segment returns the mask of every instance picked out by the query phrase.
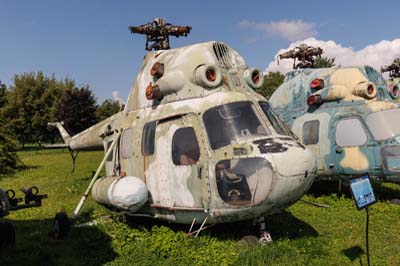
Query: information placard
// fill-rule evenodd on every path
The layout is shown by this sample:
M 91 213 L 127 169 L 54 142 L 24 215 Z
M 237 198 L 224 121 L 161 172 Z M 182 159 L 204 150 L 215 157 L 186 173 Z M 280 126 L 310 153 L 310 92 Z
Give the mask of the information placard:
M 363 209 L 372 204 L 376 202 L 376 200 L 369 178 L 369 174 L 367 173 L 351 179 L 350 180 L 350 187 L 358 210 L 359 210 Z

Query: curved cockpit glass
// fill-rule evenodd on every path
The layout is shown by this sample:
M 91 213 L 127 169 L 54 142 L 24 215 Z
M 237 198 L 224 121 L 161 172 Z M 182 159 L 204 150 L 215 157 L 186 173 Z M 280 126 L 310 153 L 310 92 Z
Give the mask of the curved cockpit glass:
M 367 116 L 365 120 L 367 125 L 375 139 L 378 141 L 384 140 L 400 135 L 400 123 L 398 123 L 400 116 L 400 109 L 391 109 L 382 111 L 372 113 Z
M 217 149 L 246 139 L 271 135 L 271 133 L 267 127 L 262 123 L 258 115 L 255 106 L 250 102 L 235 102 L 211 108 L 204 113 L 203 119 L 212 149 Z
M 290 136 L 294 136 L 293 133 L 291 133 L 290 129 L 285 125 L 283 123 L 272 110 L 269 103 L 267 102 L 259 102 L 260 107 L 276 132 L 277 134 Z
M 273 173 L 271 165 L 264 158 L 243 158 L 239 159 L 222 160 L 218 162 L 215 167 L 218 192 L 222 200 L 231 205 L 242 206 L 256 204 L 260 203 L 268 196 L 272 182 L 272 177 Z

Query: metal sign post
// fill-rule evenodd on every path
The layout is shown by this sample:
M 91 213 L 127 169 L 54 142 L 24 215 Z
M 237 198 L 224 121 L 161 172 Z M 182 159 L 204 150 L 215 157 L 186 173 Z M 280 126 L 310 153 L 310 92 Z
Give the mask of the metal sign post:
M 369 179 L 369 174 L 367 173 L 350 179 L 350 187 L 357 209 L 359 210 L 366 209 L 366 245 L 367 265 L 370 266 L 369 247 L 369 211 L 368 207 L 373 204 L 377 202 Z

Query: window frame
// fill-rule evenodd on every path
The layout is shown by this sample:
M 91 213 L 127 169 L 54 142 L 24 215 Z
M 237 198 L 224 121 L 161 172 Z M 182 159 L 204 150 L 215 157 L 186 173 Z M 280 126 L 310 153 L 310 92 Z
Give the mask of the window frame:
M 361 118 L 356 116 L 350 116 L 348 117 L 342 117 L 337 120 L 335 127 L 335 144 L 340 147 L 359 147 L 367 144 L 369 139 L 367 128 L 365 127 Z M 352 145 L 343 145 L 338 143 L 337 138 L 338 126 L 340 122 L 344 121 L 346 120 L 357 120 L 359 123 L 360 124 L 365 136 L 365 140 L 362 144 Z
M 133 127 L 129 127 L 129 128 L 124 129 L 122 136 L 121 135 L 120 150 L 121 158 L 124 159 L 129 159 L 131 156 L 133 152 L 133 143 L 132 143 L 134 131 L 133 132 Z M 125 143 L 125 142 L 129 145 L 124 145 Z M 128 136 L 129 140 L 127 138 Z
M 302 133 L 302 143 L 305 145 L 315 145 L 319 143 L 319 137 L 320 125 L 320 121 L 317 119 L 313 119 L 315 120 L 309 120 L 304 123 L 303 122 Z M 305 138 L 306 134 L 305 133 L 306 129 L 305 131 L 306 124 L 307 125 L 312 123 L 316 123 L 317 124 L 317 128 L 316 133 L 317 131 L 316 138 L 316 142 L 310 142 L 306 143 Z M 315 128 L 315 126 L 313 125 L 311 125 L 311 128 Z M 313 138 L 309 138 L 313 140 L 315 139 Z M 314 133 L 313 134 L 312 132 L 313 136 L 315 136 Z
M 265 120 L 259 109 L 260 107 L 255 103 L 251 101 L 241 100 L 243 101 L 236 101 L 218 104 L 211 107 L 203 112 L 201 120 L 202 120 L 203 126 L 205 130 L 206 136 L 211 149 L 215 151 L 222 148 L 225 148 L 231 144 L 216 144 L 213 133 L 210 128 L 208 117 L 208 112 L 212 110 L 216 110 L 225 106 L 241 104 L 248 104 L 257 120 L 262 128 L 266 132 L 263 134 L 266 138 L 274 134 L 273 133 L 270 128 L 270 126 Z M 233 140 L 231 139 L 230 143 Z M 236 134 L 231 134 L 234 135 Z M 253 135 L 255 134 L 250 134 Z
M 172 137 L 171 146 L 171 155 L 172 161 L 175 166 L 187 166 L 196 165 L 199 160 L 201 155 L 201 151 L 198 139 L 195 128 L 192 126 L 184 126 L 186 127 L 181 127 L 177 129 L 174 133 Z M 192 131 L 193 132 L 194 140 L 196 141 L 196 145 L 197 149 L 195 158 L 191 158 L 195 162 L 186 164 L 182 164 L 180 160 L 180 157 L 186 153 L 181 152 L 181 153 L 176 154 L 175 150 L 179 150 L 175 144 L 177 139 L 177 133 L 183 130 L 188 130 L 188 129 Z
M 143 156 L 150 156 L 154 154 L 155 150 L 155 138 L 157 125 L 157 121 L 152 121 L 147 123 L 146 123 L 143 128 L 142 134 L 141 147 L 141 151 Z
M 280 118 L 273 110 L 271 107 L 270 103 L 266 101 L 259 101 L 258 104 L 262 114 L 266 117 L 268 122 L 275 132 L 275 133 L 279 135 L 292 137 L 295 138 L 294 134 L 291 130 Z M 267 114 L 267 111 L 269 111 L 270 115 Z

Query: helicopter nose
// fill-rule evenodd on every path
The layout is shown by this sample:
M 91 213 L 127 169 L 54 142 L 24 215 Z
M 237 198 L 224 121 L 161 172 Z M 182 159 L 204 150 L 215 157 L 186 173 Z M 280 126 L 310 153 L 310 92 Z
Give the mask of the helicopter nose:
M 281 180 L 286 184 L 285 188 L 286 192 L 286 196 L 284 202 L 283 200 L 283 205 L 289 205 L 298 200 L 303 194 L 307 192 L 312 183 L 313 183 L 316 171 L 316 161 L 315 157 L 311 151 L 306 148 L 300 147 L 291 147 L 287 152 L 279 154 L 274 154 L 272 155 L 275 166 Z
M 280 175 L 286 177 L 292 177 L 300 175 L 310 176 L 314 176 L 316 169 L 316 161 L 315 157 L 311 151 L 306 148 L 300 147 L 290 147 L 286 152 L 271 154 L 276 168 Z

